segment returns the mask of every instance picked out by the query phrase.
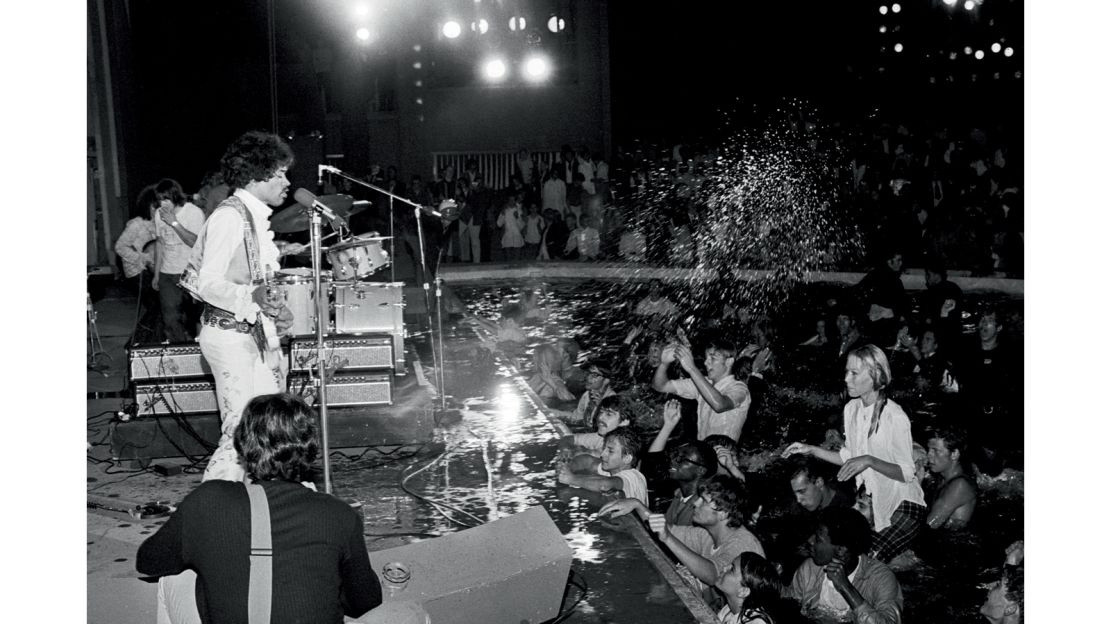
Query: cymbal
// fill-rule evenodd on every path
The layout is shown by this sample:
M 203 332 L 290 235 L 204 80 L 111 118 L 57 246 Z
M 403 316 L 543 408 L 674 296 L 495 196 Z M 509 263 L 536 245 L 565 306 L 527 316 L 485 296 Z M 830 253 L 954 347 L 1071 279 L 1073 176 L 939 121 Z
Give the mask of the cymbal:
M 350 215 L 358 213 L 370 207 L 372 203 L 368 201 L 362 200 L 355 201 L 350 195 L 340 194 L 317 196 L 318 201 L 326 206 L 338 215 L 345 218 Z
M 300 205 L 294 205 L 270 216 L 271 229 L 275 232 L 280 233 L 289 233 L 303 231 L 307 231 L 310 226 L 310 219 L 308 215 L 308 211 Z
M 310 228 L 311 222 L 308 209 L 298 204 L 287 208 L 271 216 L 271 229 L 278 233 L 288 233 L 306 231 Z M 349 216 L 365 210 L 371 206 L 371 202 L 365 201 L 355 201 L 350 195 L 332 194 L 317 197 L 317 201 L 323 204 L 333 211 L 336 215 L 345 220 Z

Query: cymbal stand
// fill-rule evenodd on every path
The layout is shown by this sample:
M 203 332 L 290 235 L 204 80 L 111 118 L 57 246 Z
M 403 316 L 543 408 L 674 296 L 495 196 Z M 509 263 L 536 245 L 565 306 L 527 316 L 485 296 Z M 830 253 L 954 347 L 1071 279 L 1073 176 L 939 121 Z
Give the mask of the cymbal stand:
M 363 180 L 347 174 L 335 166 L 322 166 L 322 170 L 337 175 L 354 183 L 387 196 L 390 201 L 390 217 L 391 237 L 393 233 L 393 201 L 396 200 L 413 208 L 416 220 L 419 245 L 420 260 L 423 276 L 422 286 L 425 302 L 425 307 L 428 318 L 428 325 L 430 330 L 434 327 L 430 297 L 431 297 L 425 250 L 424 236 L 420 214 L 425 213 L 442 218 L 442 213 L 414 202 Z M 433 360 L 433 367 L 442 373 L 440 363 L 443 359 L 442 348 L 442 339 L 440 339 L 440 354 L 436 354 L 435 341 L 433 338 L 431 351 Z M 443 398 L 444 389 L 442 385 L 438 390 Z M 391 238 L 391 244 L 396 239 Z
M 101 356 L 111 359 L 111 356 L 104 349 L 99 333 L 97 323 L 97 314 L 91 300 L 91 294 L 87 293 L 87 329 L 89 344 L 89 352 L 87 362 L 87 368 L 107 376 L 106 370 L 108 365 L 99 361 Z

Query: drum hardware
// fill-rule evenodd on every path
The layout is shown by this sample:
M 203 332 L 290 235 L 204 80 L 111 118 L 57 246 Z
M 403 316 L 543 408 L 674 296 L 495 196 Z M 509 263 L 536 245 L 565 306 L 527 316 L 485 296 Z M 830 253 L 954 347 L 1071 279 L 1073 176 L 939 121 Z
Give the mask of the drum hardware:
M 425 250 L 425 239 L 421 217 L 421 213 L 427 213 L 441 218 L 445 217 L 444 213 L 421 205 L 354 176 L 349 175 L 338 168 L 330 165 L 319 165 L 319 173 L 320 177 L 326 171 L 354 183 L 377 192 L 389 198 L 389 207 L 391 246 L 395 245 L 395 241 L 392 237 L 394 230 L 394 202 L 397 201 L 412 208 L 417 226 L 420 261 L 423 278 L 423 290 L 430 328 L 433 324 L 428 266 Z M 433 366 L 437 371 L 442 369 L 439 363 L 443 357 L 441 339 L 440 344 L 441 348 L 439 354 L 432 346 Z M 453 201 L 448 200 L 440 204 L 440 208 L 449 208 L 456 205 Z M 445 393 L 441 392 L 441 409 L 446 409 L 446 402 Z M 391 267 L 391 280 L 395 280 L 392 262 Z M 441 314 L 437 297 L 437 313 Z M 339 329 L 338 309 L 336 327 Z

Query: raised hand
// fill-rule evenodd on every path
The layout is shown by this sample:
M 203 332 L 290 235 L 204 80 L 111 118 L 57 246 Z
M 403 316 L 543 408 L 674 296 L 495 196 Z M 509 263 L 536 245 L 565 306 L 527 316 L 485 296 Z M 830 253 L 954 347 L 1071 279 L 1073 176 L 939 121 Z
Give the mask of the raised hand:
M 672 399 L 665 403 L 663 413 L 664 426 L 672 428 L 678 425 L 681 419 L 681 406 L 678 400 Z
M 784 458 L 790 457 L 792 455 L 798 454 L 807 455 L 812 454 L 813 449 L 812 445 L 799 442 L 793 442 L 784 450 L 781 456 Z

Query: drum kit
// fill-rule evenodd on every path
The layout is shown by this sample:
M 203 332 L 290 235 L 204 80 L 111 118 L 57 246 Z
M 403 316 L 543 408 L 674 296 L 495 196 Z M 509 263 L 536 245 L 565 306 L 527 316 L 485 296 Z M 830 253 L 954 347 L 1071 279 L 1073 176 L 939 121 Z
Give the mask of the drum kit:
M 326 237 L 339 236 L 341 241 L 328 247 L 320 247 L 329 266 L 329 271 L 320 270 L 321 296 L 326 295 L 328 316 L 323 325 L 323 334 L 391 333 L 398 337 L 403 336 L 401 282 L 377 282 L 376 277 L 381 270 L 391 266 L 390 256 L 382 244 L 392 238 L 372 232 L 362 235 L 351 235 L 342 224 L 350 216 L 368 208 L 371 204 L 365 201 L 355 201 L 348 195 L 317 196 L 316 201 L 328 207 L 341 221 L 333 221 L 334 232 Z M 313 269 L 308 267 L 292 267 L 279 270 L 270 283 L 293 313 L 294 319 L 290 332 L 294 337 L 316 335 L 318 316 L 315 300 L 315 281 Z M 278 212 L 271 219 L 271 228 L 278 233 L 293 233 L 307 230 L 311 227 L 309 211 L 298 205 Z M 402 353 L 396 353 L 396 359 L 403 361 Z M 402 350 L 403 344 L 398 340 L 397 348 Z

